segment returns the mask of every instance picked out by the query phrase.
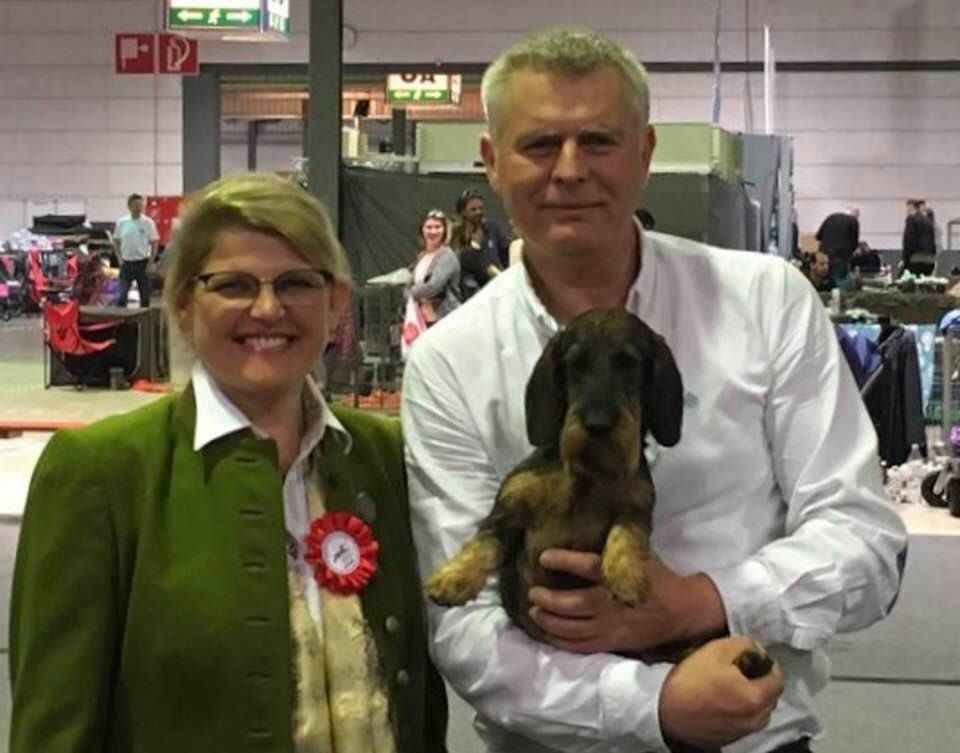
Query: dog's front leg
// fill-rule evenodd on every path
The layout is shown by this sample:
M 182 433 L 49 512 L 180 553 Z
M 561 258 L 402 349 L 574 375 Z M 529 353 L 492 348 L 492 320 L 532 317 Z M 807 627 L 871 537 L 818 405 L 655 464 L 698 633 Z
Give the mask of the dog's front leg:
M 620 601 L 631 606 L 635 606 L 643 602 L 647 595 L 646 564 L 649 557 L 649 533 L 647 528 L 633 518 L 623 517 L 615 522 L 607 536 L 601 560 L 601 568 L 604 583 L 612 594 Z
M 454 606 L 461 605 L 477 597 L 484 585 L 489 575 L 499 567 L 502 559 L 502 547 L 498 538 L 492 533 L 482 530 L 466 542 L 458 554 L 433 573 L 427 581 L 426 590 L 430 599 L 441 606 Z

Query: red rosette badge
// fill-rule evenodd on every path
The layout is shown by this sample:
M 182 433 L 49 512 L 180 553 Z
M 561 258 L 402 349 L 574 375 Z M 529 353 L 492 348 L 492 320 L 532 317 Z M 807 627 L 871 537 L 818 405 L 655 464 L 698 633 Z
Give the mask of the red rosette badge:
M 379 544 L 374 538 L 370 527 L 360 519 L 346 512 L 329 512 L 311 522 L 310 532 L 304 540 L 306 546 L 305 561 L 314 568 L 314 577 L 323 588 L 339 594 L 356 594 L 364 588 L 376 572 L 379 549 Z

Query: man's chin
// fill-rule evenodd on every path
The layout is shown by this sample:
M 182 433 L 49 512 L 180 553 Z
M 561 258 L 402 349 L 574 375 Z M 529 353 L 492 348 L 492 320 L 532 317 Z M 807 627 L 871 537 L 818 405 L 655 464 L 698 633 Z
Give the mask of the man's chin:
M 552 253 L 558 255 L 576 257 L 595 253 L 602 248 L 603 244 L 600 240 L 601 236 L 595 231 L 591 232 L 590 227 L 584 224 L 575 227 L 570 225 L 560 228 L 554 228 L 545 241 L 544 246 Z

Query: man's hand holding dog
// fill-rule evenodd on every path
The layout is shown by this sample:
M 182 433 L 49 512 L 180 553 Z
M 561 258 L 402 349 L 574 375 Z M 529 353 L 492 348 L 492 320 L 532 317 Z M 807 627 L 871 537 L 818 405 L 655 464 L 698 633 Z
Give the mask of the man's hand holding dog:
M 719 593 L 705 575 L 679 576 L 651 553 L 646 568 L 648 587 L 647 601 L 633 608 L 616 600 L 601 582 L 600 555 L 566 550 L 546 550 L 539 560 L 544 568 L 573 574 L 596 584 L 584 589 L 557 590 L 535 587 L 530 592 L 532 618 L 547 632 L 547 640 L 557 648 L 582 653 L 608 652 L 640 654 L 668 644 L 695 643 L 727 633 L 726 619 Z M 660 696 L 660 721 L 663 734 L 670 739 L 706 748 L 717 748 L 765 727 L 782 692 L 785 678 L 777 664 L 763 677 L 749 680 L 735 663 L 739 656 L 757 649 L 755 642 L 740 635 L 715 639 L 698 648 L 677 665 L 667 677 Z
M 736 658 L 756 648 L 754 641 L 741 635 L 712 641 L 696 650 L 673 668 L 663 685 L 659 707 L 661 731 L 666 738 L 703 748 L 716 749 L 766 727 L 784 687 L 784 675 L 776 663 L 765 676 L 751 680 L 744 676 L 735 664 Z
M 543 552 L 539 561 L 543 567 L 576 575 L 597 585 L 583 589 L 555 590 L 538 587 L 530 589 L 531 617 L 546 633 L 550 644 L 565 650 L 582 653 L 610 652 L 639 654 L 661 646 L 681 642 L 697 643 L 726 633 L 726 617 L 720 596 L 710 579 L 703 575 L 679 576 L 652 553 L 646 565 L 648 592 L 646 601 L 635 608 L 617 601 L 602 583 L 600 556 L 592 553 L 553 549 Z

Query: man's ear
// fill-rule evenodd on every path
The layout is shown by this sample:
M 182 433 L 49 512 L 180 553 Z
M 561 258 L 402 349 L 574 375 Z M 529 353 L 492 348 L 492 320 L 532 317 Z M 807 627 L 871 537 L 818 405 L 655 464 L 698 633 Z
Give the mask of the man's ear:
M 653 124 L 648 124 L 642 138 L 642 150 L 641 159 L 643 166 L 643 184 L 642 189 L 646 187 L 649 179 L 649 172 L 653 154 L 657 143 L 656 132 Z
M 496 160 L 496 149 L 492 138 L 489 132 L 482 134 L 480 145 L 480 152 L 485 165 L 489 184 L 495 192 L 499 192 L 499 181 Z

